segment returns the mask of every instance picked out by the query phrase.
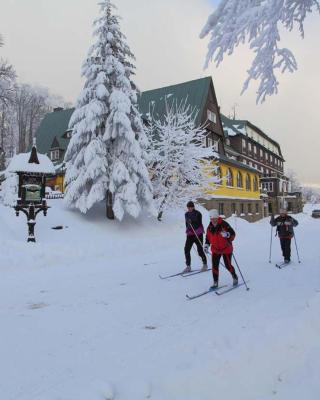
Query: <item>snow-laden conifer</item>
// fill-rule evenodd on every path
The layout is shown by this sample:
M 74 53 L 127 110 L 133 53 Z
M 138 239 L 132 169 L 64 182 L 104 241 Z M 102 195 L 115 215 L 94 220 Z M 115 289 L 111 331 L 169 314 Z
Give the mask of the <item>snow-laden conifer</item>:
M 134 58 L 120 29 L 119 18 L 113 14 L 114 6 L 109 0 L 105 0 L 100 3 L 101 15 L 94 23 L 96 41 L 90 49 L 88 56 L 84 63 L 82 74 L 86 80 L 84 88 L 77 102 L 76 109 L 71 119 L 70 124 L 73 134 L 65 157 L 67 169 L 66 176 L 66 199 L 67 203 L 85 212 L 98 202 L 107 198 L 116 218 L 121 220 L 126 212 L 136 218 L 144 206 L 152 211 L 152 188 L 145 162 L 145 152 L 148 144 L 141 118 L 136 106 L 137 102 L 136 88 L 132 80 L 134 68 L 132 62 Z

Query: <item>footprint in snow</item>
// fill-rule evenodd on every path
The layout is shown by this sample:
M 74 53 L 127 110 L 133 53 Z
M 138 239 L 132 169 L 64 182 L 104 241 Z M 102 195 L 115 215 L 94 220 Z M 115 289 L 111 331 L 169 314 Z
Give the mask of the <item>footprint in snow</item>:
M 44 308 L 49 306 L 48 304 L 41 302 L 39 303 L 35 303 L 28 306 L 28 309 L 33 310 Z

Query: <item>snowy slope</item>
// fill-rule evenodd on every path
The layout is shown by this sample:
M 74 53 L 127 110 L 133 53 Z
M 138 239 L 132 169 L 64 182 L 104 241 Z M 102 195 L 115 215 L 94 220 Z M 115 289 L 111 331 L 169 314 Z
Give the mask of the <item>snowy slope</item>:
M 320 283 L 318 241 L 319 221 L 310 217 L 311 206 L 296 218 L 301 222 L 296 231 L 302 263 L 298 265 L 293 245 L 293 264 L 280 271 L 268 263 L 270 232 L 268 219 L 252 224 L 232 217 L 229 221 L 238 233 L 235 244 L 235 254 L 251 289 L 247 293 L 243 287 L 221 297 L 212 294 L 188 302 L 184 295 L 204 291 L 211 283 L 210 272 L 187 278 L 176 277 L 163 282 L 157 275 L 178 272 L 183 266 L 184 227 L 183 212 L 169 215 L 162 224 L 150 218 L 137 220 L 128 219 L 121 224 L 101 219 L 104 210 L 95 209 L 85 216 L 65 210 L 61 200 L 53 200 L 47 217 L 39 216 L 36 228 L 37 244 L 26 244 L 27 228 L 24 215 L 16 218 L 12 209 L 0 207 L 0 316 L 1 320 L 0 361 L 0 398 L 6 400 L 97 400 L 101 399 L 138 400 L 202 400 L 225 399 L 249 400 L 284 399 L 318 399 L 320 387 L 318 376 L 320 365 Z M 274 238 L 273 261 L 281 261 L 278 239 Z M 221 283 L 231 284 L 231 278 L 225 270 L 221 270 Z M 193 251 L 193 265 L 199 267 L 200 261 Z M 49 229 L 57 225 L 68 226 L 62 230 Z

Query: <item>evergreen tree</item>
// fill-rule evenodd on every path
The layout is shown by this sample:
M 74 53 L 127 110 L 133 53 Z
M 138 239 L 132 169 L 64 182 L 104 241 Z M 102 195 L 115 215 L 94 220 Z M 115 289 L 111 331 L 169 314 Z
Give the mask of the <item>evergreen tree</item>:
M 110 0 L 105 0 L 100 3 L 101 15 L 94 23 L 94 36 L 98 39 L 90 49 L 88 57 L 84 63 L 82 74 L 86 79 L 85 86 L 77 102 L 76 109 L 70 121 L 70 128 L 74 131 L 65 157 L 66 163 L 66 200 L 68 204 L 77 208 L 84 213 L 97 202 L 107 199 L 108 217 L 113 219 L 113 212 L 117 219 L 121 220 L 126 212 L 137 218 L 143 206 L 152 211 L 152 188 L 145 162 L 148 142 L 144 130 L 141 118 L 136 106 L 137 102 L 136 88 L 131 79 L 134 71 L 132 62 L 134 58 L 120 29 L 119 22 L 119 17 L 113 14 L 114 7 Z

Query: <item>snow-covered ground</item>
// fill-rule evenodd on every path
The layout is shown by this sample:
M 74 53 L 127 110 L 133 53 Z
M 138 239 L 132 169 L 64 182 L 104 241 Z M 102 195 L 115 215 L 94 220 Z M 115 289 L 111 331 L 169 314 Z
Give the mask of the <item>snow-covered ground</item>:
M 16 218 L 12 209 L 0 207 L 0 398 L 4 400 L 143 400 L 194 400 L 233 399 L 242 400 L 297 399 L 318 400 L 320 391 L 320 270 L 319 234 L 320 220 L 310 218 L 311 206 L 306 206 L 305 213 L 296 216 L 300 223 L 296 231 L 302 264 L 298 264 L 293 242 L 293 263 L 281 271 L 268 263 L 270 232 L 268 219 L 252 224 L 232 217 L 229 221 L 238 233 L 235 243 L 235 254 L 251 289 L 247 292 L 243 287 L 219 297 L 212 293 L 193 301 L 186 300 L 186 293 L 195 294 L 208 288 L 211 283 L 211 272 L 187 278 L 178 277 L 161 281 L 157 275 L 178 272 L 184 265 L 184 211 L 168 216 L 162 224 L 150 218 L 136 220 L 128 219 L 121 224 L 101 218 L 105 211 L 97 208 L 85 216 L 64 209 L 62 200 L 53 200 L 47 217 L 38 216 L 36 228 L 37 244 L 26 244 L 27 230 L 25 216 Z M 273 262 L 281 260 L 278 239 L 273 237 Z M 220 283 L 232 283 L 229 274 L 222 268 Z M 200 261 L 193 251 L 193 266 L 200 266 Z M 63 224 L 63 230 L 50 229 Z

